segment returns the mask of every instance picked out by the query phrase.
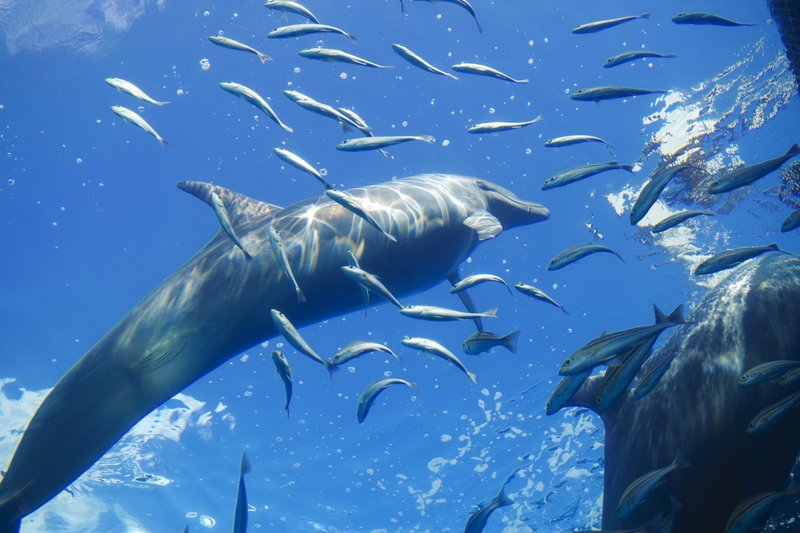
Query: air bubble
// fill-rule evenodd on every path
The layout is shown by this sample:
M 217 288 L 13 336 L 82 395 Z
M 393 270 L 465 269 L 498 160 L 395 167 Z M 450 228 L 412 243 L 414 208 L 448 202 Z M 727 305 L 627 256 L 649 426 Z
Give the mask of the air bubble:
M 202 70 L 204 71 L 208 71 L 211 67 L 210 61 L 206 58 L 204 58 L 199 61 Z

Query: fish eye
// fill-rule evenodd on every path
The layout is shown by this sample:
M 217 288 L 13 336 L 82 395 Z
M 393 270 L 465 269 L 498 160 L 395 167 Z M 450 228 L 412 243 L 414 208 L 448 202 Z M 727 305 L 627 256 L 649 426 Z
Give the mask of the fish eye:
M 568 359 L 564 361 L 563 365 L 565 366 L 569 366 L 571 365 L 571 361 L 572 360 Z

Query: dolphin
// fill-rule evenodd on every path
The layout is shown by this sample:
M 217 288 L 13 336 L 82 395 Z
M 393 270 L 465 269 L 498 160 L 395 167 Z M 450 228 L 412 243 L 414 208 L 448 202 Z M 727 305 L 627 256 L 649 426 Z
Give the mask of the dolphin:
M 754 366 L 776 359 L 800 359 L 800 257 L 770 253 L 742 264 L 698 303 L 690 322 L 680 327 L 639 373 L 640 378 L 666 358 L 674 358 L 666 374 L 649 395 L 637 400 L 627 391 L 616 404 L 601 414 L 605 427 L 605 465 L 602 530 L 634 528 L 660 513 L 669 514 L 671 495 L 685 505 L 677 514 L 673 532 L 723 531 L 738 504 L 760 493 L 783 490 L 800 448 L 800 411 L 792 411 L 774 425 L 754 435 L 747 432 L 748 425 L 760 410 L 800 390 L 800 384 L 781 386 L 767 383 L 750 387 L 739 386 L 739 375 Z M 635 479 L 669 462 L 679 448 L 693 468 L 675 473 L 670 482 L 626 519 L 618 518 L 615 508 L 627 486 Z M 594 408 L 602 377 L 589 378 L 568 404 Z
M 282 208 L 247 197 L 221 187 L 199 182 L 182 182 L 177 185 L 208 203 L 214 192 L 228 208 L 231 224 L 243 243 L 254 252 L 249 261 L 222 231 L 134 308 L 69 369 L 44 400 L 27 427 L 0 484 L 0 533 L 18 531 L 21 519 L 42 506 L 81 475 L 145 415 L 194 382 L 245 349 L 278 335 L 268 310 L 278 308 L 299 328 L 360 308 L 362 294 L 341 271 L 353 249 L 361 266 L 379 277 L 398 296 L 423 291 L 453 275 L 484 237 L 463 222 L 476 214 L 491 219 L 499 231 L 548 219 L 549 211 L 540 204 L 522 200 L 504 188 L 481 179 L 439 174 L 415 176 L 350 190 L 350 194 L 369 207 L 382 225 L 392 227 L 399 241 L 392 242 L 358 216 L 323 195 Z M 269 227 L 279 230 L 297 277 L 306 292 L 307 303 L 298 302 L 295 291 L 269 250 Z

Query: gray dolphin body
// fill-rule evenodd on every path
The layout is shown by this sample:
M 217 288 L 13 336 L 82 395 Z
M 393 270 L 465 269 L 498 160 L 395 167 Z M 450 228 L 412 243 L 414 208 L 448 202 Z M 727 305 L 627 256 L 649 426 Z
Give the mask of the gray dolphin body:
M 306 200 L 282 209 L 207 183 L 185 182 L 178 186 L 207 201 L 213 191 L 226 202 L 233 226 L 244 244 L 256 251 L 249 261 L 224 233 L 220 233 L 140 303 L 80 359 L 56 384 L 31 420 L 0 483 L 0 532 L 16 531 L 20 520 L 47 502 L 76 479 L 118 441 L 141 418 L 193 382 L 242 351 L 277 334 L 268 310 L 281 309 L 299 328 L 361 307 L 361 297 L 339 268 L 348 263 L 348 250 L 354 250 L 362 267 L 376 274 L 399 296 L 421 291 L 443 281 L 479 244 L 478 233 L 463 222 L 477 211 L 492 214 L 505 229 L 545 220 L 550 212 L 540 204 L 523 201 L 502 187 L 483 180 L 447 175 L 423 175 L 351 190 L 350 194 L 375 207 L 375 216 L 394 229 L 401 242 L 391 243 L 362 219 L 324 196 Z M 268 227 L 279 229 L 296 274 L 307 293 L 308 303 L 299 303 L 292 285 L 287 282 L 268 245 Z
M 725 531 L 725 525 L 739 503 L 754 495 L 783 489 L 800 447 L 800 413 L 796 410 L 756 435 L 747 434 L 748 423 L 760 410 L 800 390 L 800 385 L 741 387 L 737 382 L 742 371 L 774 359 L 800 359 L 800 257 L 770 253 L 742 265 L 700 301 L 689 323 L 680 327 L 644 367 L 639 377 L 666 358 L 675 357 L 667 373 L 649 395 L 637 401 L 628 393 L 602 415 L 605 427 L 605 461 L 603 531 L 637 527 L 659 512 L 669 513 L 669 493 L 685 505 L 678 513 L 672 532 Z M 635 479 L 669 462 L 679 448 L 693 468 L 675 473 L 671 481 L 626 519 L 617 518 L 615 508 L 627 486 Z M 600 379 L 593 377 L 584 384 L 573 403 L 593 408 Z

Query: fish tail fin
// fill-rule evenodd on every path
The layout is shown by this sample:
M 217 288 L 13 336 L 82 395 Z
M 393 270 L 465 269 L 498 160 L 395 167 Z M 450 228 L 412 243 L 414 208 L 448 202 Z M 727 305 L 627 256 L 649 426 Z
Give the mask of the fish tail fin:
M 249 261 L 253 259 L 252 255 L 246 250 L 246 249 L 242 248 L 242 251 L 244 255 L 246 260 Z
M 300 288 L 298 287 L 296 293 L 297 291 L 297 295 L 298 303 L 305 303 L 308 301 L 307 300 L 304 294 Z
M 651 13 L 645 13 L 641 15 L 637 18 L 646 19 L 650 19 L 651 15 Z
M 530 121 L 531 124 L 536 123 L 542 120 L 544 115 L 540 114 Z
M 521 332 L 520 330 L 516 330 L 503 337 L 502 346 L 509 350 L 512 353 L 517 354 L 517 347 L 519 339 Z
M 342 132 L 347 133 L 349 133 L 351 130 L 352 132 L 350 125 L 345 122 L 340 121 L 339 124 L 342 131 Z
M 429 135 L 422 135 L 424 136 L 420 136 L 420 140 L 432 144 L 436 142 L 436 140 L 433 136 Z
M 242 455 L 240 470 L 240 477 L 251 472 L 251 465 L 248 454 L 245 450 Z
M 483 31 L 482 27 L 476 17 L 475 19 L 476 25 L 479 32 L 480 33 L 484 32 Z
M 290 409 L 288 404 L 285 405 L 285 410 L 287 415 L 287 419 L 291 418 L 290 417 Z
M 787 156 L 792 156 L 797 155 L 800 151 L 800 146 L 798 143 L 794 143 L 787 152 Z
M 483 313 L 482 312 L 482 316 L 486 317 L 495 318 L 497 317 L 497 314 L 498 308 L 496 307 L 490 309 Z
M 332 378 L 335 373 L 339 371 L 339 366 L 331 363 L 327 361 L 325 365 L 330 377 Z
M 270 61 L 272 58 L 268 55 L 266 54 L 261 52 L 257 52 L 258 58 L 263 65 L 266 61 Z
M 155 99 L 152 103 L 157 106 L 162 106 L 170 104 L 172 102 L 166 101 L 155 101 Z
M 560 304 L 559 309 L 561 309 L 563 313 L 569 316 L 570 314 L 562 304 L 561 306 Z
M 516 502 L 508 496 L 505 491 L 505 484 L 495 498 L 495 500 L 497 507 L 500 507 L 512 505 Z
M 679 448 L 672 463 L 676 469 L 690 468 L 691 464 L 683 455 Z
M 466 371 L 467 375 L 472 382 L 476 384 L 477 384 L 478 380 L 478 378 L 476 374 L 470 371 Z
M 383 232 L 386 237 L 387 238 L 391 241 L 394 242 L 398 242 L 398 240 L 396 237 L 389 233 L 385 231 Z
M 667 53 L 662 55 L 663 58 L 673 58 L 677 57 L 677 55 L 672 53 Z
M 294 132 L 293 128 L 290 127 L 284 124 L 280 124 L 281 128 L 285 130 L 285 131 L 289 133 L 293 133 Z
M 519 80 L 514 80 L 514 83 L 525 84 L 531 83 L 529 79 L 517 79 Z
M 456 76 L 450 73 L 445 72 L 444 74 L 448 77 L 457 81 L 460 79 Z
M 386 158 L 390 158 L 390 155 L 386 150 L 380 149 L 377 151 Z
M 159 135 L 156 138 L 161 145 L 164 146 L 168 145 L 168 144 L 167 140 Z
M 406 12 L 404 1 L 405 0 L 400 0 L 400 3 L 401 13 L 405 14 Z
M 619 168 L 628 172 L 633 173 L 634 173 L 634 166 L 629 164 L 624 164 L 626 165 L 620 165 L 620 167 Z
M 344 34 L 353 42 L 356 42 L 357 40 L 357 39 L 354 35 L 347 33 Z
M 654 303 L 655 324 L 665 323 L 680 324 L 685 324 L 686 322 L 683 312 L 683 305 L 679 304 L 669 315 L 665 315 Z

